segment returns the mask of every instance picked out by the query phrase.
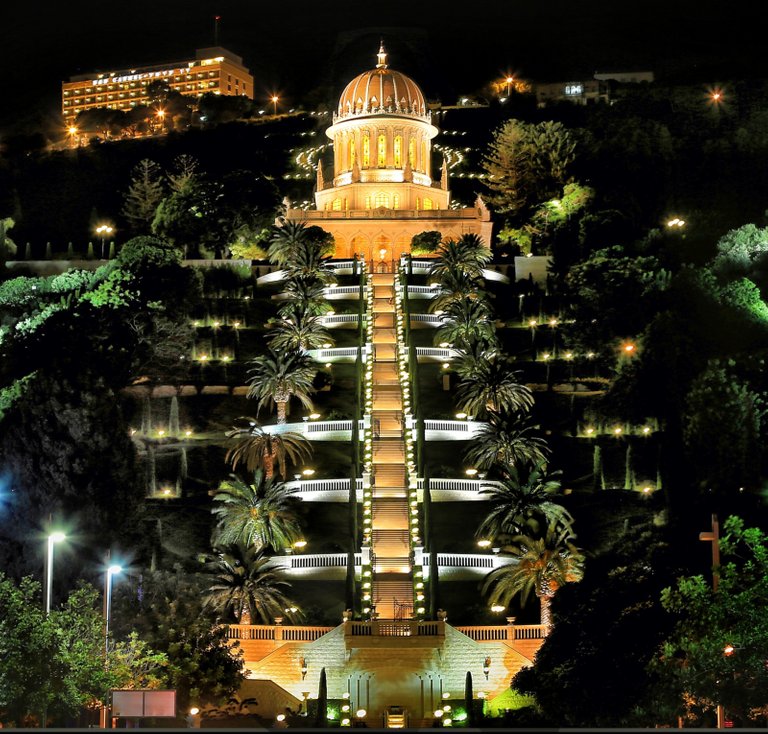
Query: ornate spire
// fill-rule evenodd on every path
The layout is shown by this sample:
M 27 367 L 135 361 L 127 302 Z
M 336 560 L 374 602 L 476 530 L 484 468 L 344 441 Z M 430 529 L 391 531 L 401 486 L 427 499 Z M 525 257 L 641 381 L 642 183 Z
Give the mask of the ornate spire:
M 376 68 L 384 69 L 387 68 L 387 59 L 386 61 L 387 54 L 384 47 L 383 38 L 380 43 L 380 47 L 379 51 L 377 55 L 377 62 Z

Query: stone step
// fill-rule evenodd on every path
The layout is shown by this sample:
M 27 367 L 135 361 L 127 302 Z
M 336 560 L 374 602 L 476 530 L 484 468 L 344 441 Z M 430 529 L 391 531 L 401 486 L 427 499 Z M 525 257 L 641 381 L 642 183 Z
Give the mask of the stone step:
M 382 285 L 388 285 L 392 287 L 394 286 L 395 278 L 395 273 L 371 273 L 371 281 L 374 287 Z
M 373 492 L 373 499 L 392 498 L 404 498 L 408 497 L 408 490 L 403 486 L 401 487 L 376 487 Z
M 406 471 L 404 466 L 394 465 L 382 465 L 374 467 L 373 478 L 373 484 L 375 490 L 387 488 L 404 488 L 406 485 Z
M 371 546 L 374 553 L 377 557 L 398 558 L 408 559 L 410 552 L 410 538 L 408 530 L 379 530 L 373 529 L 371 536 Z
M 376 556 L 373 567 L 375 575 L 377 573 L 379 579 L 383 581 L 382 574 L 388 575 L 397 574 L 402 575 L 411 571 L 410 562 L 407 556 L 403 557 L 399 556 L 388 557 Z
M 384 620 L 391 619 L 407 619 L 412 617 L 413 602 L 414 600 L 411 580 L 409 575 L 403 574 L 392 574 L 393 578 L 386 578 L 374 577 L 372 588 L 372 600 L 379 618 Z
M 387 362 L 392 361 L 396 361 L 397 356 L 396 351 L 396 345 L 393 343 L 382 343 L 373 346 L 373 356 L 375 363 Z

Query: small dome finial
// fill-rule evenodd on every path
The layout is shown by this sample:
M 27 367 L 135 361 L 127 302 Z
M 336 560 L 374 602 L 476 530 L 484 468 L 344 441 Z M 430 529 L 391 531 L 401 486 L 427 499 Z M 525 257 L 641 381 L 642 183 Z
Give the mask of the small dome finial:
M 387 68 L 387 59 L 386 61 L 387 54 L 384 47 L 383 38 L 380 43 L 380 48 L 377 55 L 377 63 L 376 68 Z

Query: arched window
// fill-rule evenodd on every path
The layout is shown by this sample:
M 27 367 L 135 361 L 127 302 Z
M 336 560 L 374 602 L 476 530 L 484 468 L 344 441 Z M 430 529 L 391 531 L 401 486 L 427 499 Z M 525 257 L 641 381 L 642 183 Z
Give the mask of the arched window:
M 394 166 L 397 168 L 402 168 L 402 136 L 397 134 L 394 138 L 393 149 Z
M 365 209 L 371 209 L 371 197 L 370 195 L 366 195 L 365 200 Z
M 383 134 L 379 134 L 377 140 L 377 167 L 386 167 L 386 136 Z
M 349 166 L 350 170 L 354 168 L 355 164 L 355 157 L 356 153 L 355 148 L 355 142 L 354 133 L 351 133 L 349 139 L 348 156 L 349 162 Z
M 393 208 L 395 209 L 399 209 L 400 207 L 400 198 L 399 194 L 394 194 L 393 197 Z
M 423 209 L 426 210 L 432 210 L 433 208 L 433 202 L 431 198 L 424 198 L 423 203 Z
M 370 136 L 366 131 L 363 135 L 363 149 L 362 153 L 363 161 L 363 167 L 367 169 L 370 165 Z
M 342 199 L 340 198 L 335 198 L 332 203 L 332 210 L 335 211 L 341 211 L 342 207 Z
M 428 163 L 427 154 L 427 144 L 425 140 L 422 140 L 421 149 L 421 170 L 427 173 L 428 169 L 427 161 Z
M 376 194 L 375 201 L 375 208 L 384 207 L 389 207 L 389 197 L 385 192 L 380 192 Z
M 409 150 L 408 155 L 411 168 L 416 168 L 416 142 L 413 137 L 409 142 Z

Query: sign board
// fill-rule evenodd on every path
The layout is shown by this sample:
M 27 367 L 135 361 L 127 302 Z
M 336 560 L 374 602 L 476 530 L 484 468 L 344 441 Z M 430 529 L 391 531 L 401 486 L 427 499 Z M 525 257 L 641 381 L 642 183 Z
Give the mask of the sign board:
M 176 690 L 112 690 L 112 716 L 137 718 L 150 717 L 176 717 Z

